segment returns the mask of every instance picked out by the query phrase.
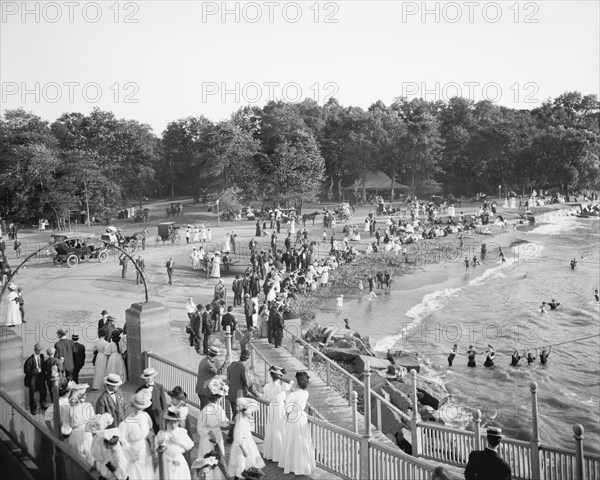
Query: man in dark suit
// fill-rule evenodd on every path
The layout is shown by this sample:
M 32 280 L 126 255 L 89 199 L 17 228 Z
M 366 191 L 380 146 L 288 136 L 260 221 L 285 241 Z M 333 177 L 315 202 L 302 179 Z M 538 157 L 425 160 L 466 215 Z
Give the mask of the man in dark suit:
M 145 380 L 145 385 L 143 385 L 136 390 L 136 393 L 144 389 L 149 389 L 151 394 L 152 405 L 145 410 L 151 417 L 153 425 L 153 429 L 155 433 L 162 429 L 162 414 L 169 404 L 166 398 L 166 395 L 163 386 L 154 381 L 157 374 L 156 370 L 153 368 L 146 368 L 140 377 Z
M 500 457 L 498 453 L 498 448 L 502 438 L 501 429 L 494 427 L 487 427 L 487 446 L 485 450 L 481 451 L 474 451 L 470 453 L 468 462 L 465 471 L 465 480 L 511 480 L 511 469 L 507 462 Z
M 230 326 L 230 331 L 232 335 L 232 345 L 234 339 L 233 335 L 236 329 L 237 324 L 237 320 L 236 320 L 234 315 L 232 314 L 233 306 L 229 305 L 227 308 L 227 312 L 223 315 L 221 320 L 221 324 L 223 331 L 226 331 L 227 327 Z
M 113 418 L 113 423 L 106 428 L 116 428 L 126 418 L 126 410 L 124 398 L 119 389 L 120 385 L 122 385 L 122 381 L 119 375 L 112 373 L 104 378 L 105 390 L 99 397 L 96 404 L 96 414 L 109 413 Z
M 74 361 L 73 356 L 73 341 L 67 338 L 67 332 L 60 328 L 57 332 L 59 339 L 55 346 L 55 357 L 59 359 L 63 357 L 63 367 L 65 375 L 68 380 L 72 380 L 73 378 Z
M 244 313 L 246 320 L 246 324 L 247 328 L 253 328 L 253 322 L 254 304 L 252 299 L 249 294 L 244 294 Z
M 220 351 L 215 347 L 211 346 L 208 350 L 208 354 L 199 363 L 197 379 L 196 391 L 200 399 L 201 409 L 208 405 L 210 393 L 207 385 L 210 380 L 219 373 L 222 368 L 217 366 L 216 358 Z
M 101 317 L 98 321 L 98 333 L 106 323 L 108 318 L 108 311 L 104 309 L 101 313 Z
M 42 347 L 40 343 L 36 343 L 34 347 L 34 352 L 31 356 L 27 358 L 24 364 L 24 372 L 25 376 L 24 383 L 29 391 L 29 404 L 31 412 L 34 416 L 36 413 L 35 391 L 39 392 L 39 398 L 40 406 L 43 410 L 46 402 L 46 386 L 44 381 L 43 368 L 44 356 L 42 353 Z
M 50 398 L 53 402 L 53 393 L 52 372 L 53 366 L 56 366 L 58 374 L 64 377 L 63 364 L 61 360 L 55 357 L 55 348 L 51 347 L 46 350 L 47 356 L 43 363 L 42 370 L 43 377 L 50 395 Z
M 214 330 L 214 325 L 210 315 L 209 310 L 212 307 L 208 303 L 201 315 L 202 319 L 202 324 L 203 346 L 203 354 L 208 356 L 209 352 L 209 348 L 211 340 L 211 336 Z
M 234 298 L 233 303 L 234 306 L 241 306 L 242 302 L 242 293 L 243 289 L 242 280 L 240 279 L 240 275 L 236 275 L 232 285 L 232 290 L 234 294 Z
M 253 378 L 246 361 L 251 357 L 247 350 L 240 353 L 240 360 L 236 362 L 232 362 L 227 371 L 227 378 L 229 385 L 229 391 L 228 398 L 231 408 L 232 418 L 236 418 L 237 412 L 237 406 L 236 402 L 238 397 L 238 391 L 242 397 L 248 397 L 248 392 L 256 397 L 260 396 L 256 387 L 253 383 Z M 227 442 L 233 442 L 233 436 L 234 424 L 231 424 L 227 437 Z
M 196 309 L 193 313 L 189 314 L 190 320 L 190 326 L 189 336 L 190 346 L 193 346 L 198 354 L 200 353 L 200 342 L 202 339 L 202 315 L 204 311 L 204 305 L 197 305 Z
M 73 380 L 77 383 L 79 383 L 79 373 L 83 367 L 85 363 L 86 355 L 86 350 L 84 345 L 78 343 L 79 335 L 74 334 L 70 337 L 73 341 L 73 359 L 74 363 L 73 376 Z

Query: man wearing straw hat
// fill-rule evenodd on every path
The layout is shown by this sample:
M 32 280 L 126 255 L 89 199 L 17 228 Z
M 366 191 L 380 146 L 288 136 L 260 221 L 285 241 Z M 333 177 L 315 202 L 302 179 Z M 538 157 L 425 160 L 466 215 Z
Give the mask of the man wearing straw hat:
M 155 378 L 157 375 L 157 371 L 153 368 L 150 367 L 143 370 L 141 377 L 146 383 L 136 390 L 136 393 L 146 388 L 150 393 L 152 401 L 152 405 L 145 410 L 150 416 L 152 420 L 154 433 L 158 433 L 161 429 L 162 423 L 162 415 L 169 405 L 168 405 L 165 392 L 163 387 L 160 383 L 155 383 Z
M 237 403 L 238 397 L 248 397 L 249 393 L 256 397 L 261 396 L 253 382 L 253 377 L 246 362 L 250 357 L 249 351 L 245 351 L 241 352 L 239 361 L 231 363 L 227 371 L 227 379 L 229 383 L 229 393 L 228 398 L 231 408 L 231 418 L 235 419 L 237 412 Z M 227 437 L 228 442 L 233 442 L 233 436 L 234 424 L 231 424 Z
M 101 414 L 106 413 L 110 413 L 113 418 L 113 422 L 108 428 L 116 428 L 124 419 L 126 415 L 125 408 L 125 402 L 123 396 L 119 390 L 120 385 L 122 385 L 122 381 L 119 375 L 112 373 L 105 377 L 104 378 L 105 390 L 98 399 L 96 405 L 96 413 Z
M 491 427 L 487 427 L 487 447 L 482 451 L 474 451 L 470 453 L 468 462 L 465 471 L 465 480 L 511 480 L 511 469 L 507 462 L 500 457 L 498 453 L 499 446 L 503 437 L 501 428 Z

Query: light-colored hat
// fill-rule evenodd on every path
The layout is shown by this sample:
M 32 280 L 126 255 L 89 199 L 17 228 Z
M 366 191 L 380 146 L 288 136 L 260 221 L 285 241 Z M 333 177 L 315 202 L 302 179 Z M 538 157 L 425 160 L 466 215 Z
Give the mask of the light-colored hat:
M 76 384 L 71 386 L 70 390 L 73 391 L 78 391 L 82 390 L 84 391 L 88 389 L 89 387 L 90 386 L 86 383 L 82 384 Z
M 191 467 L 192 470 L 199 470 L 208 467 L 212 468 L 217 466 L 219 462 L 218 458 L 216 456 L 212 455 L 205 458 L 197 458 L 193 463 Z
M 502 431 L 500 428 L 496 427 L 487 427 L 486 434 L 490 437 L 503 438 Z
M 9 282 L 7 286 L 8 289 L 12 291 L 16 290 L 17 289 L 17 285 L 15 283 L 11 282 Z
M 216 395 L 225 396 L 229 393 L 229 386 L 220 378 L 212 378 L 208 383 L 207 387 L 212 395 Z
M 238 411 L 244 411 L 249 414 L 257 412 L 259 408 L 259 405 L 257 401 L 253 399 L 245 397 L 243 397 L 236 400 Z
M 177 421 L 181 419 L 180 411 L 178 407 L 175 407 L 171 405 L 163 412 L 162 418 L 166 420 Z
M 97 432 L 106 428 L 113 423 L 114 419 L 110 413 L 104 413 L 102 414 L 97 414 L 91 418 L 86 422 L 85 429 L 86 432 Z
M 110 374 L 106 376 L 103 380 L 105 384 L 113 386 L 119 386 L 123 383 L 119 375 L 118 374 L 110 373 Z
M 215 356 L 219 355 L 219 349 L 213 346 L 210 346 L 208 350 L 209 355 Z
M 277 375 L 283 376 L 284 374 L 283 368 L 278 366 L 271 366 L 269 370 L 270 373 L 273 373 Z
M 137 393 L 133 395 L 130 400 L 132 406 L 139 410 L 144 410 L 151 406 L 152 402 L 150 393 L 149 393 L 148 389 L 142 389 Z
M 157 375 L 157 371 L 153 368 L 151 367 L 143 370 L 143 374 L 142 372 L 141 378 L 146 379 L 151 378 Z

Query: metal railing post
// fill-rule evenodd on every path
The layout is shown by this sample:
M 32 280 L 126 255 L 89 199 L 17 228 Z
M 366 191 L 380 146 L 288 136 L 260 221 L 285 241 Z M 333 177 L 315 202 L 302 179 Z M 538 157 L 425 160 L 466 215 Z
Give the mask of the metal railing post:
M 160 445 L 156 450 L 158 455 L 158 462 L 159 480 L 169 480 L 167 472 L 166 460 L 165 453 L 167 449 L 164 445 Z
M 473 412 L 474 432 L 474 450 L 481 450 L 481 416 L 482 418 L 481 412 L 478 408 Z
M 417 380 L 417 373 L 415 369 L 411 369 L 410 373 L 412 378 L 412 408 L 411 429 L 412 451 L 412 456 L 418 457 L 421 453 L 421 441 L 418 428 L 419 430 L 418 424 L 420 420 L 420 416 L 418 412 Z
M 308 349 L 308 353 L 307 364 L 308 370 L 312 370 L 312 362 L 313 352 L 311 347 L 309 345 Z
M 353 386 L 353 382 L 351 377 L 348 377 L 348 397 L 349 405 L 352 406 L 352 402 Z
M 584 432 L 584 427 L 579 424 L 573 425 L 573 429 L 575 441 L 575 451 L 576 459 L 575 464 L 576 480 L 587 480 L 587 472 L 585 471 L 584 458 L 583 446 Z
M 231 358 L 232 348 L 232 337 L 231 326 L 227 325 L 225 334 L 226 338 L 226 354 L 228 358 Z
M 251 370 L 254 371 L 255 367 L 255 352 L 254 347 L 252 344 L 248 344 L 251 346 L 250 351 L 250 360 Z
M 530 443 L 530 460 L 532 472 L 532 480 L 540 480 L 540 453 L 539 449 L 541 444 L 539 436 L 538 404 L 537 403 L 537 392 L 538 386 L 536 382 L 531 382 L 530 387 L 532 398 L 532 435 Z
M 61 422 L 59 402 L 59 385 L 60 377 L 56 366 L 52 366 L 52 373 L 51 377 L 52 381 L 52 390 L 53 408 L 53 412 L 54 432 L 57 438 L 61 438 Z

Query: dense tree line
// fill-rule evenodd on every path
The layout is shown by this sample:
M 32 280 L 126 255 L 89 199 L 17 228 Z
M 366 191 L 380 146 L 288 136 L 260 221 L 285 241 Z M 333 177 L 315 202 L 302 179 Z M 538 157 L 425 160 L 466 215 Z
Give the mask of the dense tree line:
M 422 197 L 439 191 L 468 196 L 478 191 L 496 192 L 500 184 L 504 191 L 528 192 L 532 188 L 555 188 L 564 192 L 600 188 L 600 105 L 596 96 L 570 91 L 531 110 L 517 110 L 457 97 L 446 102 L 399 98 L 388 106 L 379 101 L 366 110 L 356 107 L 343 107 L 333 98 L 322 106 L 309 99 L 299 103 L 270 102 L 263 107 L 242 107 L 227 121 L 215 123 L 202 116 L 184 118 L 169 123 L 159 139 L 148 126 L 133 120 L 118 119 L 111 113 L 95 109 L 88 115 L 67 112 L 51 124 L 24 110 L 8 110 L 0 122 L 0 215 L 26 222 L 42 216 L 65 219 L 74 211 L 89 211 L 91 215 L 103 216 L 135 198 L 141 203 L 143 196 L 171 197 L 191 194 L 198 200 L 208 201 L 220 198 L 227 206 L 237 206 L 247 199 L 285 203 L 316 199 L 317 195 L 336 202 L 345 198 L 343 187 L 372 171 L 381 170 Z M 364 195 L 358 182 L 357 197 Z

